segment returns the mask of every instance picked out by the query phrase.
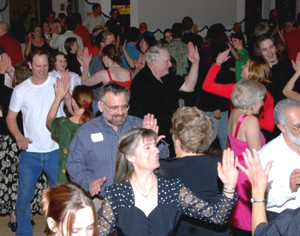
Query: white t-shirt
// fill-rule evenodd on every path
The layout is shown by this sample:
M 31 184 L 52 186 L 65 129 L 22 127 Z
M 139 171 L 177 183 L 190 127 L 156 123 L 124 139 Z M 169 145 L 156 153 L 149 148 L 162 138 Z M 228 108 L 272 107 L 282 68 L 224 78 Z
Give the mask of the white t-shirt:
M 93 30 L 96 26 L 100 25 L 104 26 L 105 24 L 105 20 L 103 15 L 101 13 L 101 15 L 96 17 L 92 14 L 88 16 L 83 23 L 84 26 L 88 29 L 89 33 L 95 35 L 93 36 L 97 36 L 100 31 L 101 33 L 102 29 L 96 30 L 98 31 L 93 32 Z
M 56 78 L 48 76 L 47 80 L 42 84 L 38 85 L 33 84 L 29 78 L 17 86 L 14 90 L 11 99 L 9 109 L 15 112 L 22 112 L 24 133 L 24 136 L 32 140 L 32 143 L 28 145 L 27 151 L 32 152 L 49 152 L 58 149 L 58 144 L 51 139 L 51 134 L 46 126 L 46 119 L 50 108 L 55 98 L 55 93 L 54 86 Z M 58 111 L 58 117 L 61 116 L 60 111 Z

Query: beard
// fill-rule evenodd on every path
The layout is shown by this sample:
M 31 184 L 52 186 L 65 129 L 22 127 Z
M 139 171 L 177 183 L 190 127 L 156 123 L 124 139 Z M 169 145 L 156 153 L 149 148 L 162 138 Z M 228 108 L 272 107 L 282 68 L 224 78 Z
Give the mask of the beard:
M 286 132 L 289 139 L 293 144 L 300 146 L 300 136 L 297 136 L 299 137 L 293 135 L 290 131 L 288 127 L 286 127 Z
M 104 120 L 105 118 L 106 122 L 113 126 L 119 126 L 123 124 L 124 123 L 127 116 L 127 114 L 110 115 L 110 116 L 105 113 L 107 112 L 103 112 Z

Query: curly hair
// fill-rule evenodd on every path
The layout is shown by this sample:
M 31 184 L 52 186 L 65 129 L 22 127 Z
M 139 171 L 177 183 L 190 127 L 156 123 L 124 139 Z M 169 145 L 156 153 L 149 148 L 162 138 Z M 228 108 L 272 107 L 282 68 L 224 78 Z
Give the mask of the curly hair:
M 182 107 L 177 110 L 173 115 L 172 120 L 172 127 L 170 131 L 174 138 L 179 140 L 181 144 L 181 149 L 185 151 L 200 154 L 206 151 L 210 144 L 211 135 L 213 134 L 213 125 L 211 119 L 202 111 L 195 107 Z

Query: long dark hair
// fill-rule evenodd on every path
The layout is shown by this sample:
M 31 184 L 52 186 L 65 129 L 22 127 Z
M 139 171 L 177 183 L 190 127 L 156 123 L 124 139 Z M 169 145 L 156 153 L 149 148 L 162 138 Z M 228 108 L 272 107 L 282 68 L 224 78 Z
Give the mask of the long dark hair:
M 116 165 L 116 172 L 115 176 L 114 183 L 122 183 L 130 179 L 131 176 L 134 170 L 134 168 L 132 164 L 127 160 L 126 156 L 129 155 L 133 155 L 138 145 L 139 141 L 139 140 L 152 139 L 156 140 L 157 138 L 157 134 L 153 131 L 148 129 L 140 128 L 133 128 L 127 131 L 128 132 L 123 133 L 119 141 L 117 156 Z

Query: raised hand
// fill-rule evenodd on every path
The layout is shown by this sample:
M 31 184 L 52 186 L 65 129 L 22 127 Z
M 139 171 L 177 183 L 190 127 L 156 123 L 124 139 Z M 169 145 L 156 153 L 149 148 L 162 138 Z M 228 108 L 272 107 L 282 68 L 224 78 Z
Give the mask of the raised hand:
M 249 149 L 246 149 L 243 153 L 243 155 L 247 169 L 240 164 L 238 164 L 238 166 L 248 177 L 252 185 L 252 194 L 255 199 L 256 197 L 260 198 L 263 196 L 268 185 L 268 178 L 270 170 L 272 165 L 272 161 L 270 161 L 267 165 L 265 169 L 262 168 L 257 152 L 254 148 L 251 153 Z
M 238 174 L 237 165 L 238 161 L 237 157 L 234 157 L 234 152 L 229 148 L 228 148 L 223 152 L 222 163 L 218 163 L 218 168 L 217 166 L 218 174 L 219 178 L 221 179 L 224 185 L 224 188 L 232 190 L 234 190 L 236 186 L 238 178 Z
M 4 54 L 0 55 L 0 72 L 3 73 L 9 72 L 13 70 L 13 68 L 11 64 L 11 60 L 7 53 L 2 53 Z
M 157 124 L 157 119 L 153 116 L 155 115 L 151 114 L 147 113 L 149 114 L 145 115 L 143 120 L 142 127 L 146 129 L 150 129 L 154 131 L 154 132 L 158 134 L 159 128 L 159 126 Z
M 217 58 L 216 59 L 216 63 L 221 64 L 225 62 L 230 58 L 229 53 L 230 53 L 230 49 L 226 49 L 226 50 L 218 54 Z
M 77 59 L 81 65 L 82 66 L 89 66 L 90 63 L 92 58 L 91 53 L 90 55 L 89 51 L 87 47 L 83 48 L 82 50 L 78 51 L 77 55 Z
M 300 70 L 300 52 L 298 52 L 296 59 L 296 61 L 292 60 L 292 64 L 295 71 L 296 71 Z
M 62 75 L 62 77 L 61 78 L 57 78 L 56 82 L 55 91 L 55 96 L 61 100 L 66 94 L 69 90 L 70 84 L 70 75 L 68 70 L 66 70 Z
M 200 59 L 199 53 L 196 45 L 195 47 L 192 42 L 189 42 L 188 45 L 188 58 L 191 62 L 191 63 L 195 64 L 193 63 L 199 63 Z

